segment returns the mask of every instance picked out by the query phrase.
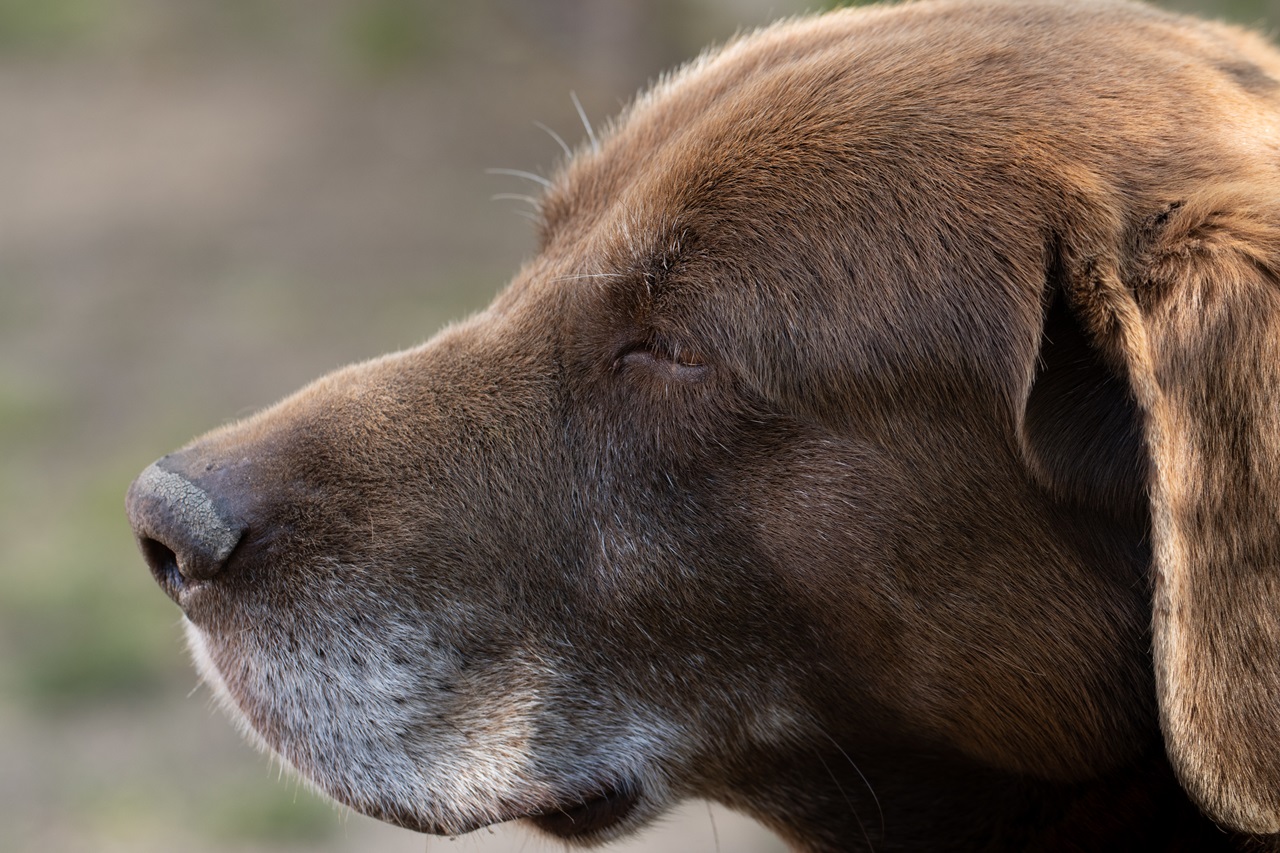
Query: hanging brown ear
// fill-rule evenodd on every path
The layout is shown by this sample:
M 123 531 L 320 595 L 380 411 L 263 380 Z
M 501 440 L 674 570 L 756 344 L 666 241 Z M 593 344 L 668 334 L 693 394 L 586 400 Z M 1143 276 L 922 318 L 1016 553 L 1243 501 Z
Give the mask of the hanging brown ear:
M 1125 248 L 1097 257 L 1066 247 L 1060 264 L 1061 304 L 1048 308 L 1046 342 L 1095 353 L 1079 384 L 1101 391 L 1078 392 L 1068 414 L 1057 416 L 1038 379 L 1027 408 L 1024 445 L 1041 479 L 1068 496 L 1123 514 L 1149 508 L 1153 572 L 1153 647 L 1159 705 L 1167 752 L 1184 787 L 1207 814 L 1235 830 L 1261 834 L 1280 833 L 1280 198 L 1260 198 L 1256 187 L 1234 186 L 1174 203 L 1149 220 Z M 1111 434 L 1103 438 L 1062 438 L 1063 432 L 1092 429 Z M 1054 333 L 1055 312 L 1069 312 L 1071 323 Z M 1105 413 L 1091 427 L 1080 420 L 1091 411 Z

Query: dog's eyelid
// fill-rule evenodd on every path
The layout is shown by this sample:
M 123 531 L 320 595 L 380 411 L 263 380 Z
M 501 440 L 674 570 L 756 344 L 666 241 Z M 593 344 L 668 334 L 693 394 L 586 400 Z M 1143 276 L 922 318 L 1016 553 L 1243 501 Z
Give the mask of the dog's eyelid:
M 698 381 L 709 375 L 711 369 L 706 360 L 694 351 L 677 347 L 668 347 L 652 341 L 629 346 L 620 352 L 614 363 L 615 370 L 620 370 L 627 366 L 634 365 L 659 372 L 666 377 L 687 381 Z

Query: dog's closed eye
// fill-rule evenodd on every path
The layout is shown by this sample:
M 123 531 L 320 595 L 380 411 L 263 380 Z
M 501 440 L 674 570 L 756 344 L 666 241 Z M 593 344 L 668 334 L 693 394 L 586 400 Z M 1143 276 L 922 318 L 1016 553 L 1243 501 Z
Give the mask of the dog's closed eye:
M 706 378 L 711 370 L 705 359 L 695 350 L 663 340 L 650 340 L 627 347 L 615 361 L 615 370 L 639 369 L 654 372 L 667 379 L 689 382 L 695 382 Z

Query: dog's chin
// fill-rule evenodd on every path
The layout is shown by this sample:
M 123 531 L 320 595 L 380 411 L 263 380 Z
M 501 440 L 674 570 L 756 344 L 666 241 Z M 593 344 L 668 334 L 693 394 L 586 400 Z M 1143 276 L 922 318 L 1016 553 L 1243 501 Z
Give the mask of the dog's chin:
M 300 751 L 282 745 L 278 739 L 254 723 L 253 707 L 263 705 L 263 697 L 239 695 L 226 681 L 212 651 L 217 642 L 189 620 L 186 625 L 190 651 L 203 680 L 243 734 L 263 751 L 274 755 L 321 793 L 359 813 L 412 831 L 441 836 L 458 836 L 501 823 L 521 821 L 572 846 L 590 846 L 614 840 L 639 828 L 662 811 L 664 799 L 660 782 L 655 790 L 644 790 L 637 773 L 600 768 L 598 775 L 573 781 L 550 778 L 529 784 L 495 777 L 506 790 L 500 794 L 487 784 L 491 798 L 460 797 L 435 786 L 402 789 L 403 796 L 387 796 L 387 789 L 397 788 L 386 779 L 398 777 L 407 767 L 387 767 L 381 785 L 370 784 L 373 777 L 352 778 L 345 767 L 315 762 L 315 758 L 329 751 L 311 748 Z M 447 756 L 440 756 L 443 764 L 450 763 Z
M 369 817 L 406 829 L 431 835 L 455 837 L 502 823 L 521 821 L 567 844 L 575 846 L 593 846 L 613 840 L 630 833 L 645 822 L 647 812 L 638 786 L 633 783 L 621 783 L 529 810 L 513 807 L 504 815 L 456 819 L 444 822 L 417 814 L 413 810 L 396 805 L 343 802 L 353 809 Z
M 370 817 L 410 830 L 434 835 L 457 836 L 505 822 L 522 821 L 542 832 L 568 844 L 590 846 L 613 840 L 632 831 L 645 821 L 643 799 L 637 784 L 627 782 L 609 786 L 525 811 L 514 807 L 507 816 L 462 820 L 445 824 L 433 821 L 395 807 L 353 805 L 355 809 Z
M 338 801 L 367 816 L 409 830 L 433 835 L 455 837 L 506 822 L 523 821 L 567 844 L 589 846 L 613 840 L 632 831 L 645 822 L 647 811 L 638 785 L 628 782 L 610 785 L 533 808 L 513 806 L 496 815 L 465 817 L 459 816 L 447 821 L 421 815 L 411 808 L 395 804 L 355 802 L 338 794 L 331 794 Z

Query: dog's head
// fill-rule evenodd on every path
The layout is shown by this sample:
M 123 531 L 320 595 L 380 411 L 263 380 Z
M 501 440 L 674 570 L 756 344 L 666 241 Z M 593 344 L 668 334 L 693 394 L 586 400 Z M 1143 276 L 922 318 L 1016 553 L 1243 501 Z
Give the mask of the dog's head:
M 157 580 L 183 609 L 200 671 L 247 731 L 344 804 L 409 827 L 450 834 L 522 816 L 565 838 L 602 841 L 688 796 L 712 797 L 752 813 L 801 844 L 859 839 L 871 787 L 890 792 L 961 771 L 1069 784 L 1114 771 L 1162 738 L 1182 783 L 1210 815 L 1245 832 L 1280 831 L 1280 598 L 1276 528 L 1280 511 L 1280 122 L 1280 61 L 1249 36 L 1132 6 L 941 2 L 844 12 L 769 28 L 698 60 L 639 99 L 600 142 L 568 163 L 544 198 L 541 249 L 490 308 L 414 349 L 336 372 L 255 417 L 217 430 L 145 470 L 129 492 L 130 517 Z

